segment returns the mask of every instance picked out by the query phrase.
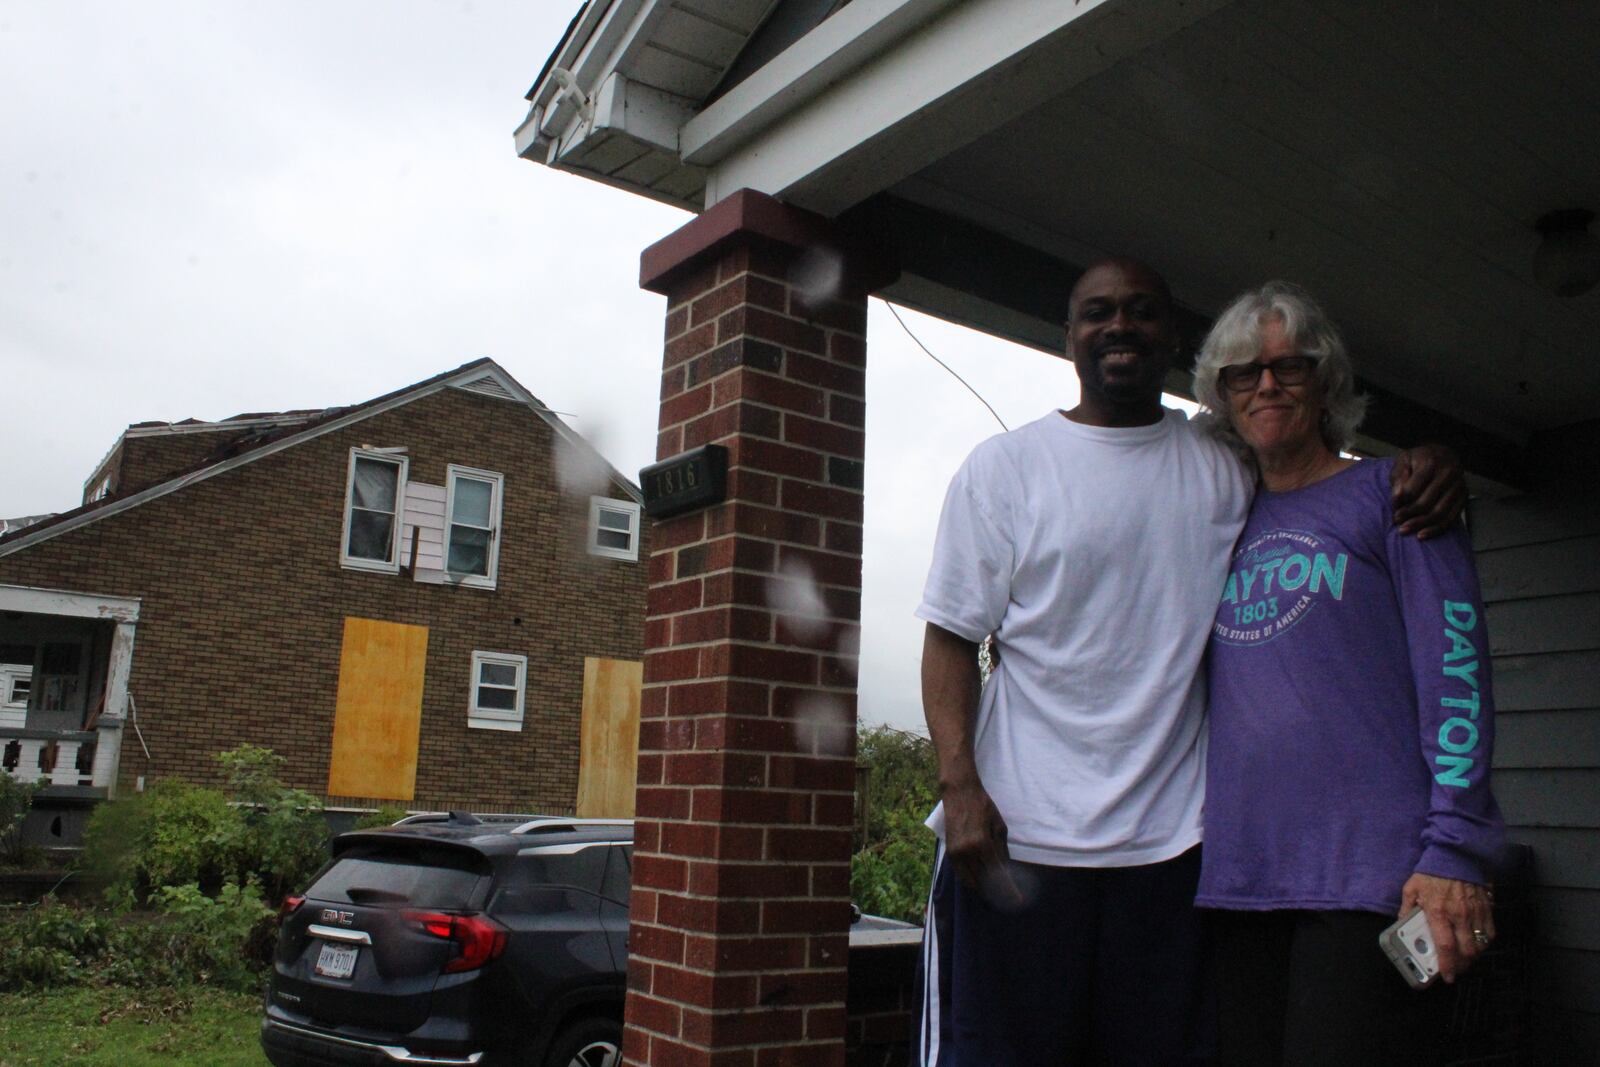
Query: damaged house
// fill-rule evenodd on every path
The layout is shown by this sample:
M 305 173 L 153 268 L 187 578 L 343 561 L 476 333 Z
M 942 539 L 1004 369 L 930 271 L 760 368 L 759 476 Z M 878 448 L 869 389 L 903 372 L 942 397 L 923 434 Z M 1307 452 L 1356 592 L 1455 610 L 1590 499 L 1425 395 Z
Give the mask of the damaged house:
M 324 797 L 331 807 L 370 808 L 386 801 L 417 808 L 632 814 L 647 532 L 637 488 L 494 362 L 485 359 L 349 407 L 130 425 L 86 483 L 83 506 L 0 534 L 0 760 L 6 774 L 45 785 L 39 803 L 57 832 L 71 839 L 85 806 L 163 776 L 215 782 L 218 752 L 249 741 L 285 756 L 287 781 Z

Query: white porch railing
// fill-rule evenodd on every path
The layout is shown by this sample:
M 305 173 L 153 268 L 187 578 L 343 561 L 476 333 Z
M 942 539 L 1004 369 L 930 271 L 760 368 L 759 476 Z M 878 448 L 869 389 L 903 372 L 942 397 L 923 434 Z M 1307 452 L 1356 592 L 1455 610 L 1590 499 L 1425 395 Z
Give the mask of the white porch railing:
M 111 760 L 107 758 L 120 740 L 120 721 L 102 720 L 94 731 L 61 731 L 0 727 L 0 769 L 16 780 L 48 786 L 109 788 Z

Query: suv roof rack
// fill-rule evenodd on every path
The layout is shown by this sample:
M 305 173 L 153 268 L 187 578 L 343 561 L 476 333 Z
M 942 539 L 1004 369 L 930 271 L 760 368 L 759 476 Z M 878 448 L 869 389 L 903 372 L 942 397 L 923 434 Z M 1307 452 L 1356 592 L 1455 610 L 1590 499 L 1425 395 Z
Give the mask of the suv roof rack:
M 594 827 L 627 827 L 633 825 L 633 819 L 582 818 L 530 813 L 475 813 L 454 810 L 446 812 L 428 812 L 410 815 L 396 822 L 395 826 L 429 823 L 443 823 L 457 825 L 482 825 L 503 828 L 506 833 L 520 834 L 570 831 Z
M 514 834 L 544 833 L 560 831 L 570 831 L 594 827 L 628 827 L 633 825 L 632 819 L 579 818 L 567 817 L 541 817 L 524 822 L 508 831 Z

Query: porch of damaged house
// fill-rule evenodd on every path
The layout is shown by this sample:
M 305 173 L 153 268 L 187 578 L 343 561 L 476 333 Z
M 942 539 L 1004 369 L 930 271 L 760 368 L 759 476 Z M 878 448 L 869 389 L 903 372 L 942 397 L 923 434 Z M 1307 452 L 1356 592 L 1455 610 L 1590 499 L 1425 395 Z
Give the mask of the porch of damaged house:
M 640 855 L 657 876 L 637 912 L 628 1056 L 642 1062 L 710 1062 L 725 1050 L 775 1043 L 820 1063 L 842 1061 L 842 962 L 829 959 L 848 838 L 818 807 L 784 806 L 796 781 L 849 793 L 824 752 L 767 727 L 800 687 L 853 705 L 854 683 L 828 648 L 809 666 L 785 642 L 741 626 L 740 572 L 775 555 L 824 555 L 837 625 L 858 622 L 860 501 L 867 293 L 1059 356 L 1069 290 L 1085 264 L 1114 252 L 1148 261 L 1172 283 L 1187 353 L 1233 294 L 1270 278 L 1288 278 L 1319 294 L 1344 330 L 1372 408 L 1357 447 L 1377 455 L 1429 440 L 1451 444 L 1464 459 L 1475 496 L 1469 514 L 1488 610 L 1500 714 L 1495 786 L 1521 860 L 1501 895 L 1506 947 L 1486 964 L 1466 1048 L 1501 1061 L 1600 1063 L 1600 479 L 1599 241 L 1588 232 L 1600 191 L 1600 11 L 1578 2 L 1397 5 L 1371 0 L 1093 0 L 1061 5 L 1019 0 L 590 0 L 538 74 L 515 145 L 522 157 L 682 207 L 698 216 L 644 254 L 641 284 L 668 297 L 660 456 L 715 442 L 730 448 L 729 503 L 663 525 L 653 563 L 640 781 Z M 738 1002 L 798 958 L 817 972 L 797 1022 L 766 1002 Z M 675 628 L 686 595 L 733 612 L 695 659 Z M 743 868 L 780 864 L 799 825 L 816 834 L 809 890 Z M 730 583 L 686 589 L 681 546 L 722 545 Z M 767 798 L 769 806 L 693 803 L 688 791 L 739 788 Z M 772 437 L 826 456 L 814 470 L 771 447 Z M 759 532 L 738 517 L 756 503 L 780 515 Z M 718 757 L 688 775 L 682 746 Z M 816 908 L 783 907 L 810 892 Z M 1186 367 L 1167 384 L 1186 393 Z
M 56 590 L 0 585 L 0 770 L 13 779 L 40 787 L 23 830 L 24 840 L 38 845 L 75 844 L 81 837 L 82 823 L 94 803 L 114 794 L 124 724 L 129 707 L 128 680 L 140 602 L 132 598 L 99 596 Z

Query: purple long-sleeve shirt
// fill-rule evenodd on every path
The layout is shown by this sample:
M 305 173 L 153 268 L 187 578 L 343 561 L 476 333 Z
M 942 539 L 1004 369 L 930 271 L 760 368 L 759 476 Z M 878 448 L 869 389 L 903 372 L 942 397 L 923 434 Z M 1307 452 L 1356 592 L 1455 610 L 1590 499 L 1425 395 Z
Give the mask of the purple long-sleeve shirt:
M 1302 908 L 1395 911 L 1403 883 L 1415 871 L 1483 884 L 1502 837 L 1502 820 L 1487 783 L 1494 733 L 1489 651 L 1470 543 L 1461 529 L 1425 542 L 1399 533 L 1390 520 L 1390 461 L 1364 461 L 1300 490 L 1259 493 L 1237 547 L 1216 619 L 1209 653 L 1210 729 L 1200 906 L 1236 909 Z

